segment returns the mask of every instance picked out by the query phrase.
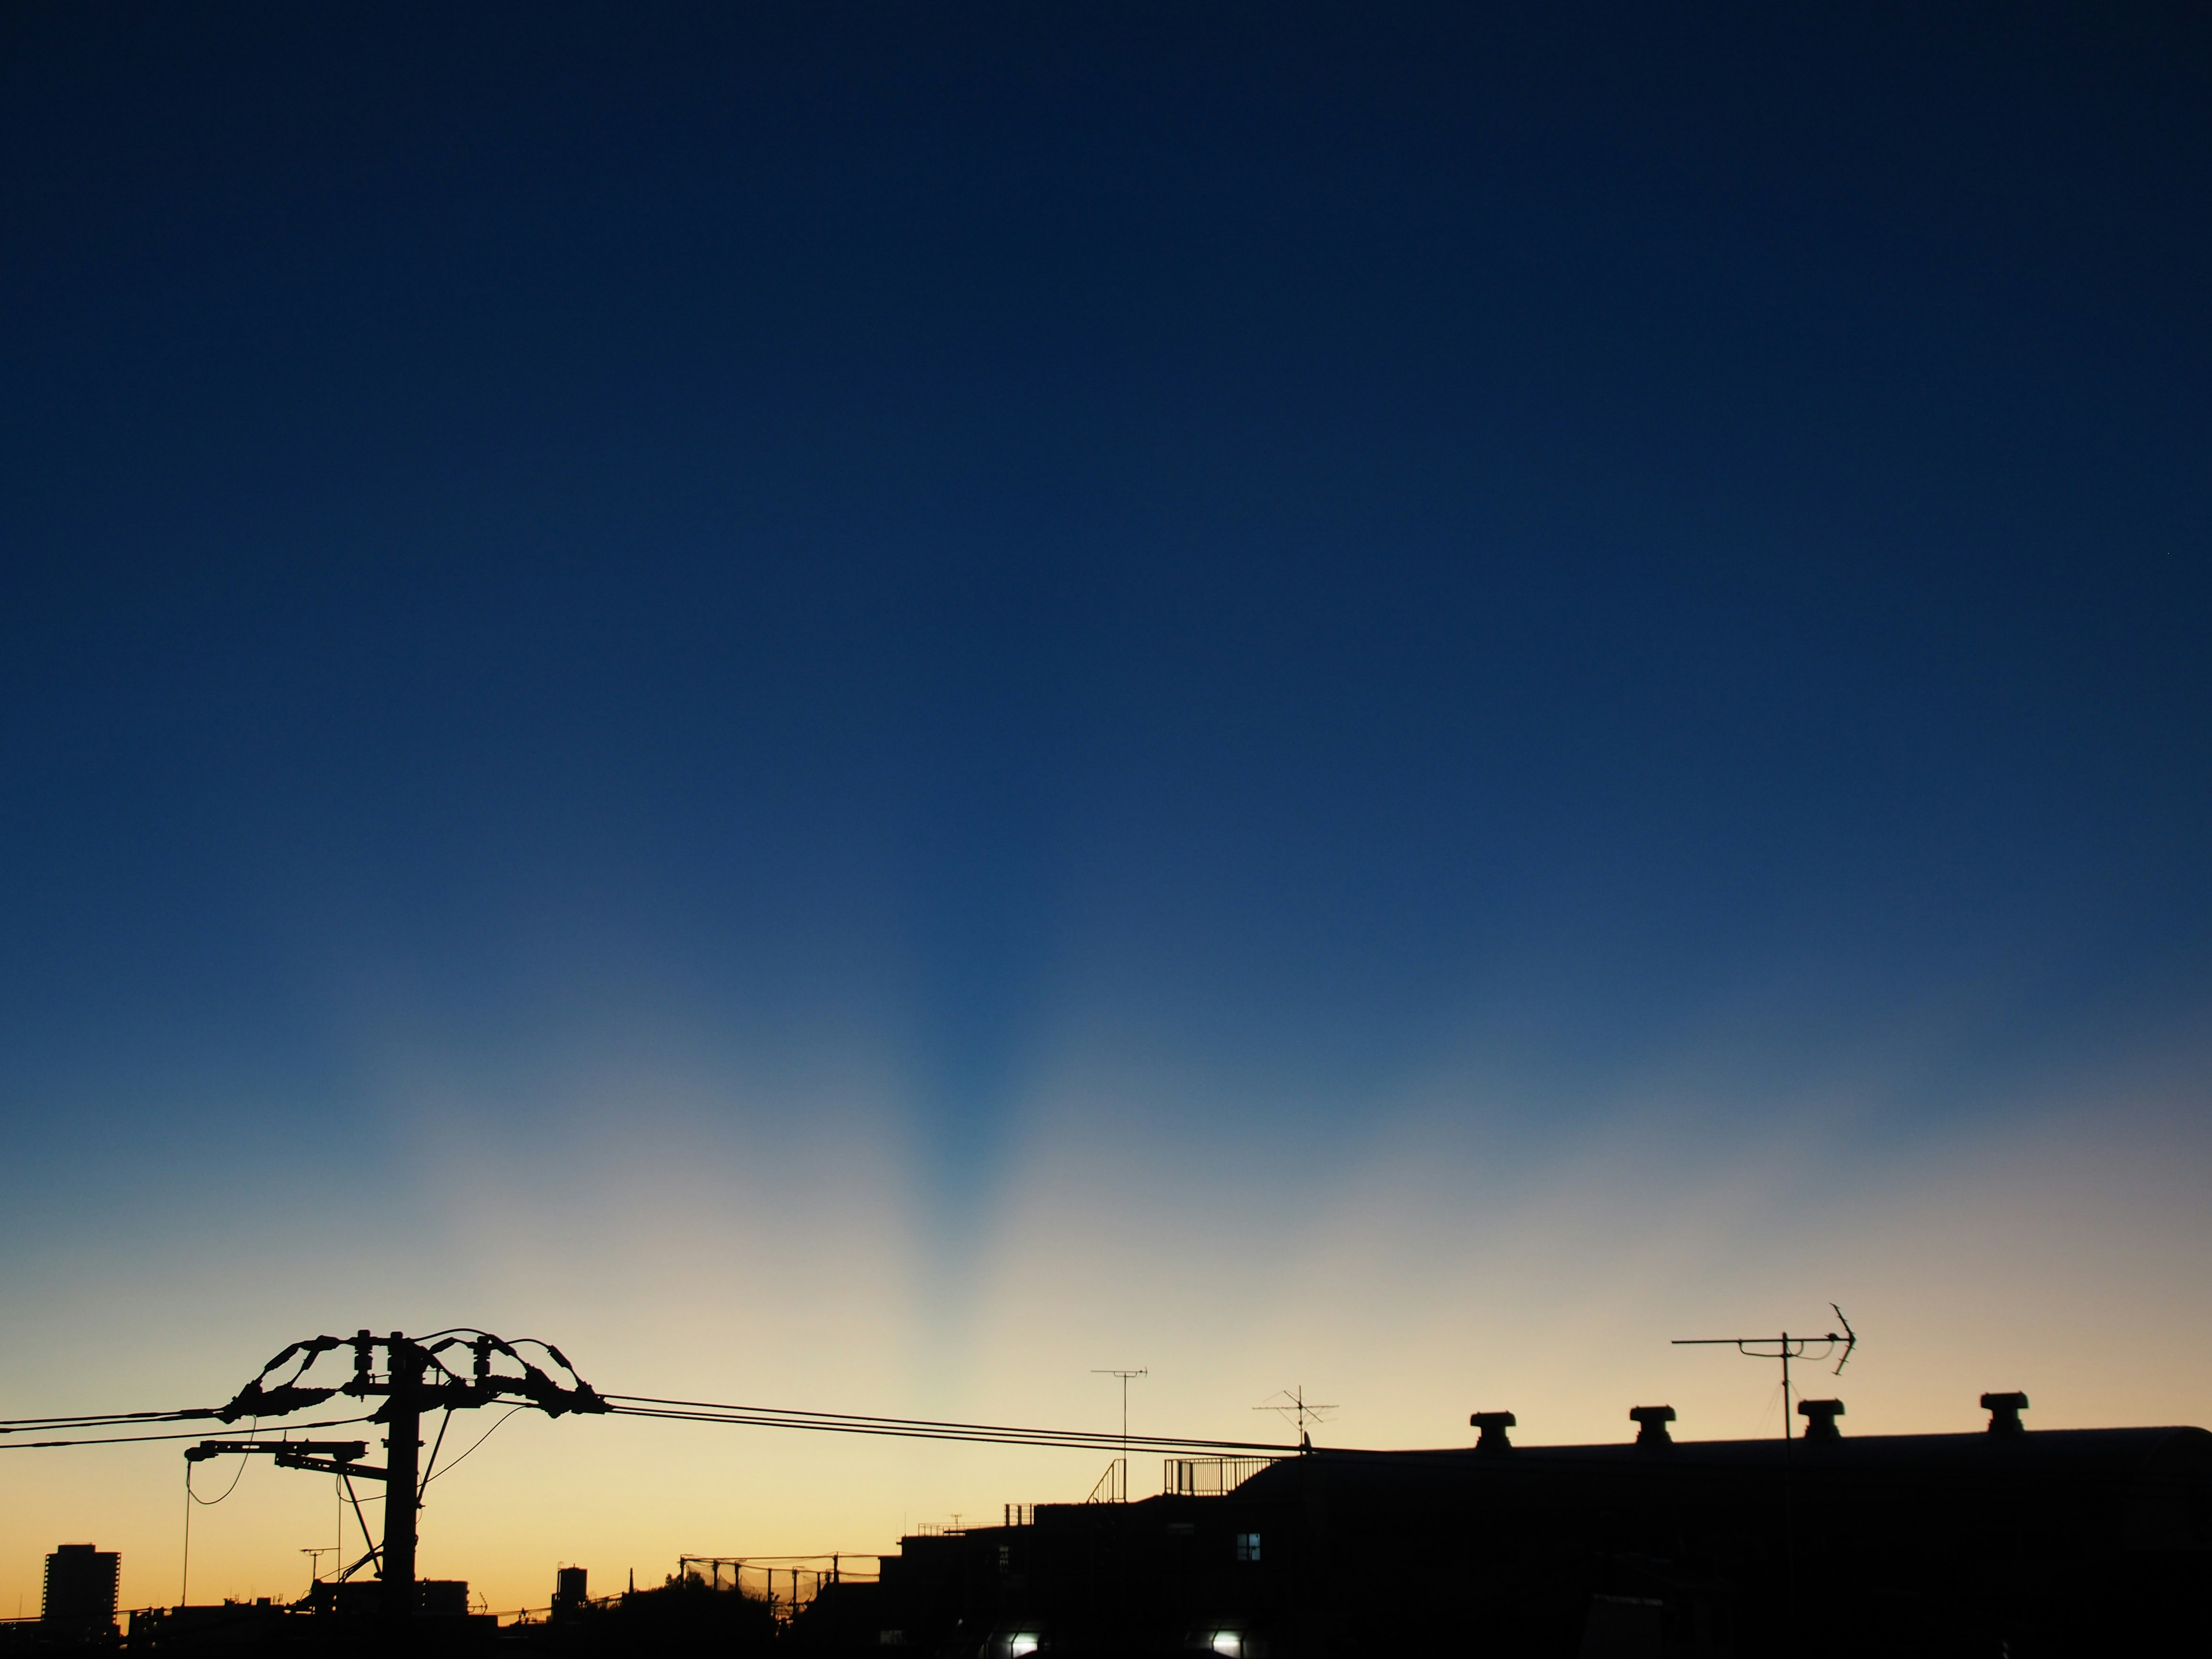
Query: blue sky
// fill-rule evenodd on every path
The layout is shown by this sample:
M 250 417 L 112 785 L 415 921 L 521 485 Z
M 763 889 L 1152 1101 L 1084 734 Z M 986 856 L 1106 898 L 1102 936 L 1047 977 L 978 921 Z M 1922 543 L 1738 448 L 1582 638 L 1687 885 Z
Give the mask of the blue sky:
M 972 1404 L 1006 1333 L 1072 1322 L 1011 1408 L 1089 1410 L 1087 1366 L 1136 1363 L 1218 1379 L 1223 1433 L 1262 1395 L 1359 1352 L 1450 1401 L 1474 1387 L 1439 1308 L 1491 1353 L 1632 1317 L 1654 1344 L 1694 1313 L 1765 1324 L 1819 1315 L 1859 1261 L 1950 1260 L 1952 1277 L 1863 1269 L 1892 1334 L 1895 1425 L 1936 1427 L 1908 1376 L 1948 1371 L 1947 1310 L 2008 1309 L 1990 1261 L 2043 1249 L 2117 1276 L 2036 1311 L 2033 1353 L 2069 1364 L 2087 1328 L 2124 1345 L 2203 1313 L 2205 1060 L 2212 823 L 2206 570 L 2211 41 L 2185 8 L 1880 9 L 1825 21 L 1658 8 L 1470 18 L 1444 9 L 716 9 L 174 12 L 57 5 L 0 22 L 0 1090 L 10 1123 L 2 1297 L 42 1357 L 0 1362 L 9 1402 L 64 1410 L 97 1342 L 102 1403 L 143 1405 L 118 1328 L 164 1349 L 144 1388 L 217 1389 L 307 1328 L 532 1319 L 605 1333 L 603 1373 L 683 1375 L 695 1389 L 870 1387 L 859 1409 Z M 684 1348 L 697 1304 L 635 1300 L 671 1250 L 818 1328 L 817 1361 Z M 1360 1282 L 1372 1328 L 1252 1314 L 1253 1376 L 1227 1374 L 1188 1277 L 1194 1251 L 1237 1306 L 1295 1309 L 1313 1282 Z M 2154 1410 L 2203 1419 L 2201 1353 L 2174 1349 L 2141 1378 L 2088 1370 L 2070 1397 L 2081 1421 Z M 1488 1304 L 1407 1265 L 1480 1237 L 1532 1299 Z M 1370 1379 L 1371 1437 L 1449 1436 L 1416 1409 Z M 856 1466 L 834 1525 L 889 1528 L 891 1492 Z M 1599 1299 L 1608 1262 L 1650 1258 L 1698 1270 Z

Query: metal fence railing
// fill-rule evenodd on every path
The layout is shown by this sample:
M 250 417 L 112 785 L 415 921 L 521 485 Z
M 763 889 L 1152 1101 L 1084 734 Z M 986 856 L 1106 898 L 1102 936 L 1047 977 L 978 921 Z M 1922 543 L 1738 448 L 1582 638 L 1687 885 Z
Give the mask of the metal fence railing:
M 1209 1458 L 1170 1458 L 1164 1461 L 1163 1492 L 1170 1496 L 1222 1497 L 1278 1460 L 1271 1457 L 1212 1457 Z

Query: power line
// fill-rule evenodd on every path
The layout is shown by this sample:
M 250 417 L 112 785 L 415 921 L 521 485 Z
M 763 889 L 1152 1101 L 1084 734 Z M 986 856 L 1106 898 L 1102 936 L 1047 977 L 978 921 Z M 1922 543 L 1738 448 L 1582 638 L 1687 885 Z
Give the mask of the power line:
M 1281 1455 L 1293 1449 L 1273 1443 L 1197 1437 L 1123 1435 L 1112 1431 L 1055 1429 L 878 1416 L 609 1395 L 608 1413 L 634 1417 L 973 1443 L 1073 1449 L 1212 1454 L 1243 1452 Z M 165 1443 L 203 1437 L 195 1432 L 0 1442 L 0 1450 L 69 1448 L 94 1445 Z M 373 1414 L 285 1425 L 291 1431 L 346 1426 L 373 1420 Z M 465 1451 L 437 1472 L 440 1475 L 458 1464 Z M 164 1420 L 183 1420 L 183 1413 Z
M 188 1433 L 131 1436 L 30 1442 L 0 1443 L 0 1450 L 64 1448 L 92 1445 L 147 1443 L 203 1438 L 203 1431 L 194 1431 Z M 287 1431 L 343 1426 L 373 1420 L 370 1415 L 286 1425 Z
M 186 1463 L 185 1481 L 186 1496 L 193 1502 L 206 1506 L 211 1506 L 227 1500 L 236 1490 L 246 1466 L 245 1461 L 241 1460 L 231 1482 L 222 1497 L 212 1498 L 201 1498 L 193 1491 L 192 1483 L 193 1461 L 188 1459 Z
M 1293 1449 L 1276 1443 L 1197 1437 L 1123 1435 L 1111 1431 L 1054 1429 L 811 1411 L 609 1394 L 603 1396 L 612 1413 L 656 1419 L 962 1442 L 1087 1449 L 1134 1449 L 1206 1453 L 1251 1452 L 1282 1455 Z
M 526 1407 L 516 1406 L 497 1419 L 468 1447 L 442 1468 L 426 1475 L 422 1484 L 424 1489 L 434 1480 L 449 1473 L 488 1440 L 495 1431 Z
M 101 1426 L 119 1426 L 135 1423 L 150 1425 L 160 1423 L 215 1419 L 219 1414 L 214 1407 L 196 1409 L 103 1413 L 75 1413 L 50 1417 L 0 1420 L 0 1434 L 70 1430 Z

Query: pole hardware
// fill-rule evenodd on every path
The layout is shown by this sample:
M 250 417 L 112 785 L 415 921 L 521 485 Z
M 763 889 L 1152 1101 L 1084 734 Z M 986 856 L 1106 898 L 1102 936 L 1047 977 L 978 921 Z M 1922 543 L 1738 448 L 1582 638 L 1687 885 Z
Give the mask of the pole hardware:
M 386 1466 L 366 1465 L 366 1441 L 207 1440 L 185 1451 L 191 1463 L 227 1455 L 268 1455 L 281 1467 L 381 1481 L 386 1489 L 383 1543 L 374 1553 L 389 1616 L 405 1620 L 416 1613 L 416 1519 L 430 1472 L 422 1466 L 422 1421 L 425 1413 L 477 1409 L 496 1404 L 538 1409 L 550 1416 L 608 1411 L 608 1405 L 550 1344 L 529 1342 L 568 1376 L 565 1383 L 520 1352 L 517 1345 L 481 1330 L 444 1331 L 417 1339 L 397 1331 L 379 1337 L 364 1328 L 348 1339 L 324 1335 L 294 1343 L 280 1352 L 225 1406 L 209 1414 L 225 1423 L 280 1417 L 341 1398 L 380 1402 L 368 1419 L 385 1427 Z M 322 1355 L 349 1346 L 352 1362 L 350 1380 L 328 1387 L 308 1386 L 304 1380 Z M 455 1350 L 465 1350 L 470 1362 L 465 1375 L 447 1361 Z M 496 1359 L 512 1361 L 513 1369 L 494 1369 Z M 288 1365 L 290 1374 L 272 1381 Z

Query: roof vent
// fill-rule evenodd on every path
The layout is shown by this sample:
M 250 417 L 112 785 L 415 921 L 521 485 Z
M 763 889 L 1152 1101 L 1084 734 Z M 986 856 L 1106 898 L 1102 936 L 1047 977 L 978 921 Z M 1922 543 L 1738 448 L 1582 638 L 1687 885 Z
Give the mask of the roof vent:
M 1469 1424 L 1481 1431 L 1476 1450 L 1496 1453 L 1511 1449 L 1506 1431 L 1516 1425 L 1516 1417 L 1510 1412 L 1477 1412 L 1470 1415 Z
M 2020 1413 L 2030 1407 L 2029 1398 L 2024 1392 L 1986 1393 L 1980 1397 L 1980 1405 L 1991 1413 L 1988 1432 L 1997 1435 L 2019 1435 L 2027 1432 Z
M 1808 1419 L 1802 1437 L 1811 1441 L 1835 1442 L 1841 1438 L 1835 1419 L 1845 1413 L 1844 1403 L 1839 1400 L 1802 1400 L 1796 1407 L 1798 1413 Z
M 1669 1405 L 1633 1407 L 1628 1414 L 1630 1419 L 1639 1425 L 1636 1443 L 1648 1445 L 1666 1445 L 1673 1443 L 1667 1425 L 1676 1419 L 1676 1412 Z

